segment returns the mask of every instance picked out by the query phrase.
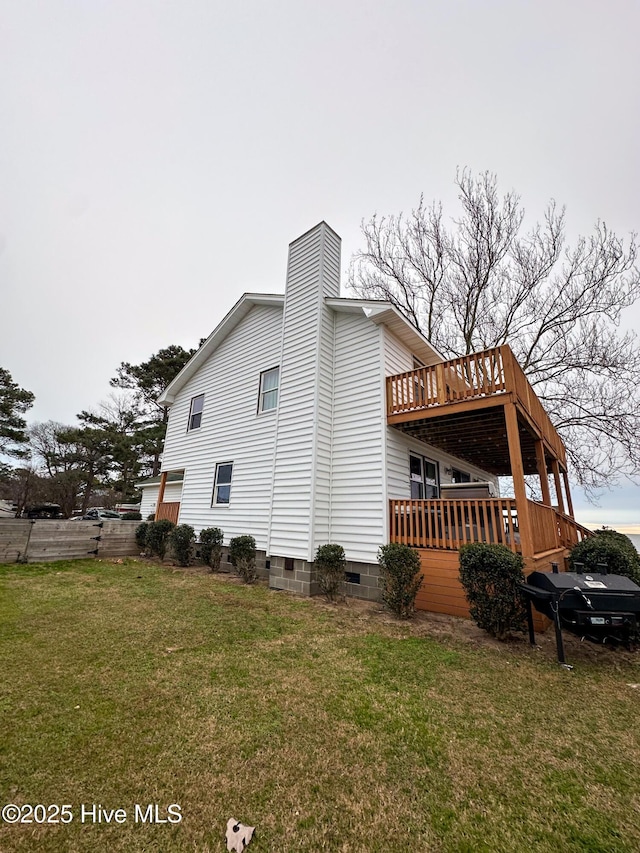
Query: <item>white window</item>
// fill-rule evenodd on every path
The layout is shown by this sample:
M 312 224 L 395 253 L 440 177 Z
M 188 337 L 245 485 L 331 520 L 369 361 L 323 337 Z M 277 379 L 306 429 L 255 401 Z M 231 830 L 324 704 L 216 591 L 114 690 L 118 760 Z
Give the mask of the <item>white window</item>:
M 191 403 L 189 419 L 188 430 L 193 430 L 199 428 L 201 424 L 204 400 L 204 394 L 202 394 L 192 398 Z
M 230 503 L 230 493 L 233 464 L 231 461 L 226 463 L 220 463 L 216 465 L 214 485 L 212 502 L 212 506 L 221 504 L 226 505 Z
M 263 412 L 271 410 L 276 408 L 278 403 L 279 379 L 279 366 L 272 369 L 265 371 L 260 374 L 260 386 L 258 412 Z

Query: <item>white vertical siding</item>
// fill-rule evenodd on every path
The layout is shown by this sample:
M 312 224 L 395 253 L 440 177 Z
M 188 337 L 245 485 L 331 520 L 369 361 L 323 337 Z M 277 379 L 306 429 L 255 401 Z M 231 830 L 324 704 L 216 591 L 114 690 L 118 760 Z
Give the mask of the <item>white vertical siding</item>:
M 335 320 L 335 357 L 331 518 L 330 540 L 343 546 L 349 560 L 369 562 L 375 561 L 378 548 L 386 540 L 384 500 L 383 434 L 380 330 L 362 314 L 337 313 Z
M 282 310 L 276 307 L 255 306 L 220 345 L 207 361 L 179 392 L 171 409 L 163 458 L 163 470 L 181 469 L 185 471 L 181 497 L 180 522 L 190 524 L 198 531 L 205 527 L 218 526 L 225 531 L 225 541 L 234 536 L 251 533 L 256 539 L 258 548 L 266 549 L 272 484 L 276 411 L 257 414 L 260 373 L 279 364 L 282 323 Z M 230 505 L 211 506 L 216 463 L 233 462 Z M 191 399 L 198 394 L 205 394 L 201 428 L 187 432 Z
M 319 536 L 328 529 L 330 493 L 330 454 L 333 360 L 332 356 L 333 322 L 332 312 L 325 306 L 324 297 L 335 297 L 339 294 L 340 239 L 322 222 L 290 245 L 285 301 L 282 343 L 281 391 L 278 411 L 271 522 L 268 553 L 312 560 L 316 541 L 315 526 Z

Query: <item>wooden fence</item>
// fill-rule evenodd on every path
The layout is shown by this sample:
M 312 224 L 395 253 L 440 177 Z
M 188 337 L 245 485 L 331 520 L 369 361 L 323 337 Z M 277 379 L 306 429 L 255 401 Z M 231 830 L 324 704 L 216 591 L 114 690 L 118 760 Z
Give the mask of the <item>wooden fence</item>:
M 28 563 L 85 558 L 95 556 L 102 558 L 135 555 L 140 553 L 135 541 L 135 530 L 140 522 L 116 520 L 99 523 L 91 521 L 0 519 L 0 563 L 24 562 Z
M 178 523 L 180 507 L 180 502 L 160 502 L 157 507 L 155 516 L 155 520 L 168 520 L 177 525 Z

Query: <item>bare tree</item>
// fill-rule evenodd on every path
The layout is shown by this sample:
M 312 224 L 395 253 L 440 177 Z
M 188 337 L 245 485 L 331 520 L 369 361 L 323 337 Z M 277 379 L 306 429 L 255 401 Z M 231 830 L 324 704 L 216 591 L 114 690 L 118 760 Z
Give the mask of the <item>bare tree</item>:
M 32 456 L 39 464 L 41 473 L 47 477 L 51 494 L 68 517 L 79 504 L 83 514 L 87 510 L 94 488 L 106 481 L 111 464 L 109 437 L 103 430 L 87 427 L 77 428 L 50 421 L 32 425 L 29 429 Z
M 73 457 L 73 445 L 64 439 L 65 432 L 71 428 L 60 423 L 50 421 L 42 423 L 35 423 L 30 426 L 29 431 L 31 455 L 34 465 L 35 471 L 47 485 L 46 498 L 59 504 L 65 516 L 70 516 L 78 504 L 83 483 L 83 475 Z
M 366 247 L 352 257 L 349 284 L 360 297 L 390 300 L 448 358 L 508 343 L 563 438 L 575 477 L 590 495 L 623 475 L 634 476 L 640 474 L 640 351 L 635 334 L 619 332 L 621 313 L 640 297 L 640 286 L 635 235 L 631 235 L 627 245 L 599 221 L 591 234 L 568 247 L 565 235 L 565 211 L 550 201 L 542 222 L 523 233 L 524 212 L 519 196 L 511 191 L 499 197 L 496 176 L 486 172 L 476 177 L 465 169 L 456 175 L 461 211 L 459 218 L 444 222 L 441 203 L 425 204 L 423 197 L 409 215 L 373 216 L 361 225 Z

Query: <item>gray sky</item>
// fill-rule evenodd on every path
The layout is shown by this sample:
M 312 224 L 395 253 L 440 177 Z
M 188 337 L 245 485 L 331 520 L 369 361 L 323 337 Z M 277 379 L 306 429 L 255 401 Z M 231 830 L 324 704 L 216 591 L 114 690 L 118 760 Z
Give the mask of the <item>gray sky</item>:
M 210 332 L 244 290 L 283 291 L 288 242 L 325 218 L 343 238 L 343 269 L 360 244 L 359 223 L 364 216 L 410 209 L 420 197 L 439 198 L 454 215 L 456 166 L 497 172 L 502 190 L 517 189 L 531 218 L 538 218 L 550 197 L 567 206 L 569 233 L 587 232 L 599 217 L 622 236 L 640 228 L 639 4 L 634 0 L 502 0 L 376 0 L 238 2 L 135 0 L 0 0 L 0 364 L 37 397 L 29 419 L 73 422 L 76 413 L 108 397 L 108 381 L 122 360 L 137 363 L 172 342 L 191 347 Z M 640 524 L 640 487 L 629 487 L 610 496 L 584 521 Z M 639 306 L 624 319 L 631 329 L 640 325 Z

